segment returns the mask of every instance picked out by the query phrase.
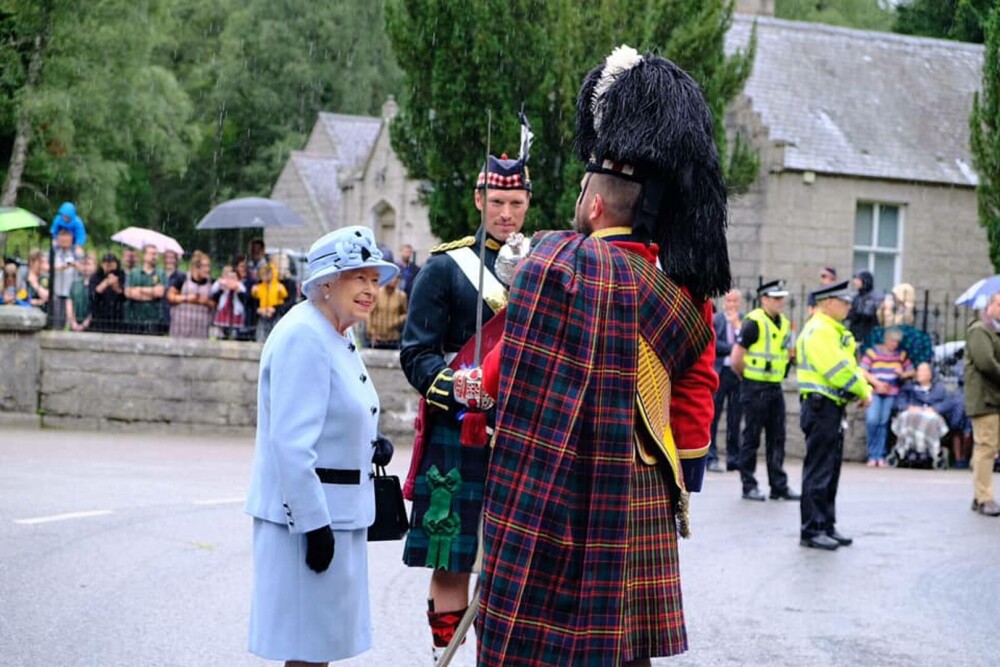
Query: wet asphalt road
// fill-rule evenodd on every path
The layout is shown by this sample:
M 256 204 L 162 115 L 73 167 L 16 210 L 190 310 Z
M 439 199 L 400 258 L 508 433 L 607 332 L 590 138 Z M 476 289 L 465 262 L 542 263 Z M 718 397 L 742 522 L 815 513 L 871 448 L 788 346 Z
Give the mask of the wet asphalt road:
M 253 448 L 250 439 L 15 430 L 0 426 L 0 665 L 265 665 L 245 651 L 250 579 L 250 521 L 241 511 Z M 967 471 L 872 470 L 852 463 L 844 467 L 838 512 L 840 530 L 855 537 L 855 545 L 830 554 L 798 547 L 798 504 L 779 501 L 752 503 L 740 499 L 737 473 L 711 475 L 693 503 L 693 538 L 682 543 L 681 558 L 690 651 L 683 657 L 653 661 L 657 665 L 1000 665 L 1000 521 L 971 513 L 971 477 Z M 401 543 L 373 544 L 370 552 L 376 648 L 343 665 L 429 665 L 427 630 L 423 620 L 427 572 L 407 569 L 400 562 Z M 410 451 L 400 446 L 390 470 L 403 475 Z M 462 667 L 475 664 L 471 643 L 453 664 Z M 794 460 L 787 465 L 793 488 L 799 488 L 800 469 Z

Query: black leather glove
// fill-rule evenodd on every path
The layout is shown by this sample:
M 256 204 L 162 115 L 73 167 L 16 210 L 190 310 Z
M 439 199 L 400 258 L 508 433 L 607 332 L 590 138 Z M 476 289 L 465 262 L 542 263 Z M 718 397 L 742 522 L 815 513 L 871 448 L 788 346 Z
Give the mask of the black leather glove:
M 392 442 L 380 433 L 379 433 L 376 439 L 372 441 L 373 449 L 372 462 L 377 466 L 387 466 L 391 460 L 394 452 L 394 448 Z
M 318 573 L 326 571 L 334 556 L 335 546 L 334 534 L 332 528 L 328 525 L 306 533 L 307 546 L 306 563 L 309 568 Z

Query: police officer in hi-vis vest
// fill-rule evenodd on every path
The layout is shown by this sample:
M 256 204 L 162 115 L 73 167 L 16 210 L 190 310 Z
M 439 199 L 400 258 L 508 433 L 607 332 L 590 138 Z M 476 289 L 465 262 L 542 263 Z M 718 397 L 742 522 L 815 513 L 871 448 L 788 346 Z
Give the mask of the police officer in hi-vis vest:
M 844 409 L 847 403 L 857 398 L 863 408 L 871 403 L 871 389 L 856 362 L 854 337 L 842 322 L 847 317 L 853 297 L 846 281 L 813 292 L 817 304 L 816 311 L 806 324 L 797 342 L 797 376 L 801 403 L 800 424 L 806 438 L 806 453 L 803 465 L 800 542 L 801 546 L 831 550 L 852 544 L 852 539 L 841 534 L 835 528 L 835 505 L 843 452 Z
M 739 465 L 744 500 L 765 501 L 765 496 L 759 489 L 754 475 L 761 431 L 765 430 L 767 471 L 771 499 L 799 500 L 800 496 L 789 489 L 787 476 L 783 468 L 785 440 L 785 408 L 782 383 L 794 354 L 790 322 L 782 313 L 787 292 L 783 281 L 777 280 L 761 285 L 757 291 L 761 306 L 747 314 L 733 350 L 731 362 L 733 371 L 742 377 L 740 400 L 745 423 L 740 450 Z

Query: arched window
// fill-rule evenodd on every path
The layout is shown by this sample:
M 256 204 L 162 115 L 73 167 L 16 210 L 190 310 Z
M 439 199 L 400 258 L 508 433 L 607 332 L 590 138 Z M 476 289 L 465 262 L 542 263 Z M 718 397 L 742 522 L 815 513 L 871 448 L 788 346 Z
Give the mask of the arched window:
M 385 200 L 380 200 L 371 210 L 372 226 L 375 232 L 376 240 L 378 243 L 394 247 L 397 240 L 396 236 L 397 216 L 396 210 Z

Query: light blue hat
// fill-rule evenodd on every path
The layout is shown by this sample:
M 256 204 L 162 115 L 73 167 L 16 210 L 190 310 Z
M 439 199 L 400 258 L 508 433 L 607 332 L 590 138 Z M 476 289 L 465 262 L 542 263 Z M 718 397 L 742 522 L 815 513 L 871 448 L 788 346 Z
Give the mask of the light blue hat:
M 399 269 L 395 264 L 382 260 L 383 255 L 376 242 L 371 229 L 363 226 L 348 226 L 330 232 L 313 243 L 307 255 L 309 277 L 303 284 L 303 291 L 307 294 L 322 281 L 340 272 L 363 268 L 374 268 L 379 270 L 379 285 L 387 283 L 398 274 Z

